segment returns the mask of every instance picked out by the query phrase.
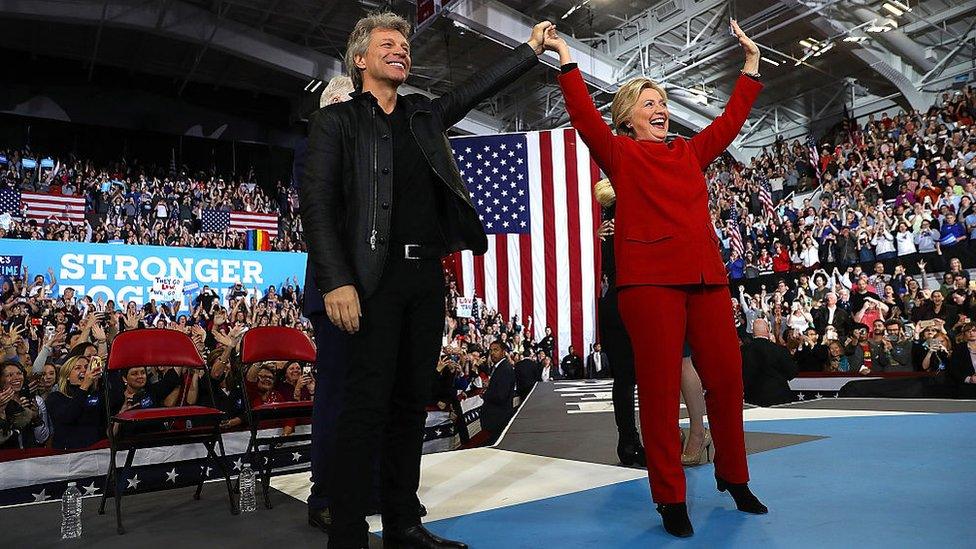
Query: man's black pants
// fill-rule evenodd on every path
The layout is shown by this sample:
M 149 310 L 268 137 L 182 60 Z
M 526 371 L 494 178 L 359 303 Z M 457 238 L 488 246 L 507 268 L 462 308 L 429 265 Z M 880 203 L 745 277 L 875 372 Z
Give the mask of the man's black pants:
M 617 289 L 612 285 L 601 299 L 599 307 L 599 325 L 601 346 L 607 354 L 613 378 L 612 396 L 615 419 L 621 444 L 637 444 L 641 441 L 636 427 L 635 412 L 635 400 L 636 380 L 633 349 L 619 312 L 617 300 Z
M 359 332 L 348 339 L 348 364 L 342 408 L 338 420 L 333 464 L 328 492 L 333 522 L 329 545 L 332 549 L 368 546 L 368 528 L 365 518 L 374 468 L 369 466 L 377 452 L 381 452 L 382 504 L 384 528 L 404 528 L 420 523 L 417 494 L 426 412 L 442 338 L 445 316 L 444 277 L 440 260 L 411 260 L 396 258 L 388 261 L 377 291 L 362 303 L 363 316 Z

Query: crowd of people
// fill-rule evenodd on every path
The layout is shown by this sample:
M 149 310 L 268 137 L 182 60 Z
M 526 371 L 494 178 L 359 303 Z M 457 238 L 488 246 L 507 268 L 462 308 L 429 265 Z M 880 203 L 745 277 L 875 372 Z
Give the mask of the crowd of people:
M 135 408 L 167 407 L 207 403 L 212 393 L 215 405 L 224 412 L 222 427 L 233 430 L 246 422 L 245 398 L 254 406 L 264 403 L 313 399 L 315 390 L 314 378 L 299 363 L 278 361 L 238 366 L 239 343 L 248 328 L 260 326 L 286 326 L 302 330 L 311 337 L 310 324 L 301 314 L 302 292 L 297 279 L 263 289 L 248 289 L 237 283 L 229 288 L 224 301 L 215 289 L 205 285 L 185 311 L 177 301 L 158 303 L 154 300 L 141 307 L 132 301 L 123 304 L 77 295 L 72 287 L 61 286 L 50 268 L 46 275 L 15 277 L 0 288 L 0 309 L 3 320 L 0 343 L 0 449 L 50 448 L 57 449 L 80 449 L 97 445 L 107 437 L 105 399 L 112 414 Z M 187 333 L 208 363 L 208 371 L 178 368 L 132 368 L 113 375 L 102 371 L 114 338 L 122 332 L 141 328 L 171 329 Z
M 976 108 L 976 88 L 970 86 L 962 90 L 944 93 L 926 113 L 915 112 L 867 117 L 863 124 L 851 119 L 844 120 L 813 152 L 809 143 L 778 141 L 745 166 L 726 157 L 709 168 L 714 220 L 725 251 L 730 279 L 756 278 L 765 274 L 815 270 L 819 266 L 844 268 L 859 263 L 903 257 L 918 253 L 947 252 L 969 240 L 976 232 L 976 132 L 972 131 Z M 764 204 L 762 186 L 770 198 Z
M 815 156 L 807 143 L 779 141 L 745 166 L 725 156 L 708 169 L 715 226 L 737 296 L 732 305 L 744 348 L 747 397 L 756 362 L 770 361 L 769 353 L 754 352 L 753 340 L 771 341 L 785 352 L 777 358 L 777 396 L 758 394 L 756 403 L 790 399 L 783 385 L 799 371 L 865 373 L 928 372 L 944 377 L 953 394 L 968 394 L 976 381 L 966 347 L 976 353 L 976 286 L 961 260 L 976 234 L 976 134 L 972 129 L 976 91 L 971 87 L 943 94 L 929 111 L 870 117 L 862 124 L 848 119 L 818 145 Z M 115 304 L 61 290 L 53 273 L 25 276 L 5 283 L 0 293 L 3 327 L 0 337 L 0 448 L 84 448 L 106 438 L 99 367 L 118 332 L 143 327 L 178 329 L 190 335 L 212 367 L 207 378 L 177 369 L 130 369 L 117 378 L 109 405 L 114 411 L 140 406 L 193 404 L 199 397 L 198 383 L 210 383 L 218 405 L 226 412 L 225 427 L 234 429 L 244 423 L 243 388 L 262 402 L 313 397 L 315 380 L 296 363 L 261 364 L 244 371 L 229 366 L 242 333 L 251 326 L 280 325 L 310 330 L 300 311 L 301 291 L 297 281 L 261 290 L 233 286 L 224 301 L 206 285 L 189 310 L 179 310 L 179 303 Z M 86 160 L 67 160 L 46 171 L 24 170 L 18 160 L 31 152 L 12 149 L 1 154 L 0 188 L 86 197 L 86 224 L 74 226 L 55 216 L 41 223 L 16 217 L 0 229 L 0 237 L 244 249 L 243 233 L 201 231 L 202 211 L 209 208 L 279 214 L 280 230 L 272 249 L 284 251 L 303 249 L 296 190 L 280 182 L 272 198 L 255 183 L 123 163 L 100 167 Z M 609 377 L 612 367 L 595 343 L 583 357 L 573 347 L 561 358 L 548 327 L 537 341 L 531 317 L 506 319 L 477 300 L 470 316 L 458 317 L 454 283 L 447 294 L 444 346 L 434 379 L 431 408 L 460 414 L 460 400 L 476 395 L 507 413 L 539 381 Z M 750 294 L 741 283 L 751 280 L 769 282 Z M 761 186 L 769 192 L 772 208 L 761 199 Z M 817 191 L 797 202 L 795 193 Z M 941 281 L 929 274 L 946 271 Z
M 961 396 L 974 394 L 970 333 L 976 334 L 973 313 L 976 297 L 967 267 L 973 267 L 972 237 L 976 236 L 976 137 L 973 127 L 976 110 L 976 87 L 944 92 L 928 111 L 866 117 L 862 124 L 848 118 L 817 145 L 779 141 L 744 166 L 727 157 L 710 168 L 714 220 L 732 283 L 739 293 L 733 306 L 742 341 L 747 400 L 760 405 L 786 402 L 794 398 L 785 383 L 799 372 L 845 372 L 865 375 L 886 372 L 929 372 L 938 380 L 927 385 L 932 396 Z
M 0 165 L 0 189 L 14 189 L 20 192 L 85 197 L 85 222 L 71 224 L 65 216 L 53 215 L 42 221 L 26 218 L 27 202 L 22 202 L 22 212 L 15 212 L 8 225 L 0 225 L 0 237 L 11 238 L 104 243 L 117 242 L 133 244 L 233 249 L 247 249 L 246 235 L 240 231 L 204 232 L 203 217 L 205 209 L 278 214 L 278 235 L 272 239 L 272 249 L 279 251 L 304 251 L 296 190 L 289 184 L 277 182 L 272 197 L 249 176 L 237 178 L 163 168 L 121 161 L 101 166 L 90 160 L 76 159 L 57 160 L 51 169 L 23 169 L 22 158 L 39 156 L 26 149 L 0 151 L 0 157 L 7 160 Z

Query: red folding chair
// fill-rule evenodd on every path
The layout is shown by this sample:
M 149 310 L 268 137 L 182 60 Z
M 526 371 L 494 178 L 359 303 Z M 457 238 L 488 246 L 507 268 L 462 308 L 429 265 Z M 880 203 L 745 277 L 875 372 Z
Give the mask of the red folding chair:
M 253 395 L 249 394 L 245 380 L 246 369 L 255 363 L 267 361 L 292 361 L 310 363 L 315 361 L 316 353 L 315 348 L 303 332 L 293 328 L 273 326 L 254 327 L 246 332 L 241 343 L 241 381 L 246 413 L 251 434 L 247 452 L 250 462 L 260 476 L 265 508 L 272 508 L 269 492 L 271 472 L 277 452 L 285 443 L 300 442 L 310 442 L 299 447 L 310 447 L 311 434 L 260 436 L 258 428 L 270 421 L 297 420 L 311 420 L 312 401 L 292 401 L 267 403 L 252 407 Z M 263 464 L 255 464 L 255 454 L 260 454 L 264 459 Z M 268 448 L 262 452 L 261 447 Z
M 205 446 L 208 458 L 223 475 L 227 486 L 232 514 L 238 514 L 239 510 L 236 504 L 219 427 L 222 412 L 215 407 L 207 367 L 190 338 L 182 332 L 165 329 L 140 329 L 122 332 L 114 339 L 108 360 L 107 371 L 102 382 L 111 451 L 111 458 L 98 514 L 103 514 L 110 486 L 114 496 L 118 534 L 125 534 L 121 517 L 121 503 L 124 491 L 120 484 L 127 478 L 137 449 L 199 443 Z M 109 402 L 114 372 L 133 367 L 160 367 L 164 366 L 203 369 L 205 378 L 199 382 L 208 389 L 200 389 L 198 395 L 209 394 L 210 406 L 190 405 L 176 407 L 136 408 L 112 415 Z M 138 425 L 153 424 L 167 421 L 189 421 L 192 426 L 186 429 L 138 432 Z M 128 452 L 120 475 L 115 456 L 122 451 Z M 202 474 L 193 499 L 199 500 L 205 476 Z M 115 425 L 121 426 L 116 434 Z

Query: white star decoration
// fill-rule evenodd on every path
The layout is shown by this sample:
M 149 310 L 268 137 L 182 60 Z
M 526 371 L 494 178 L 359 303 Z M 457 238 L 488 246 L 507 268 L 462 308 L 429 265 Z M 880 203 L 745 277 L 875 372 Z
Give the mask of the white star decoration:
M 46 493 L 46 488 L 39 493 L 34 493 L 30 494 L 34 497 L 34 502 L 42 502 L 51 499 L 51 496 Z
M 292 458 L 294 462 L 298 462 L 301 458 L 301 454 L 298 452 L 293 452 L 292 454 Z
M 175 466 L 172 470 L 166 473 L 167 477 L 166 482 L 171 482 L 176 483 L 176 480 L 179 475 L 176 471 L 176 470 Z
M 243 466 L 243 462 L 242 458 L 238 458 L 234 463 L 233 465 L 233 469 L 236 470 L 240 470 Z
M 823 398 L 822 394 L 820 393 L 816 393 L 815 395 L 815 399 L 819 399 Z
M 802 393 L 798 393 L 798 400 L 802 401 L 805 400 L 805 396 L 804 393 L 800 392 Z
M 139 483 L 142 482 L 138 477 L 138 473 L 131 478 L 127 480 L 127 484 L 128 484 L 126 489 L 137 489 Z
M 211 474 L 212 468 L 208 466 L 204 467 L 205 466 L 201 466 L 201 471 L 204 478 L 208 478 Z
M 84 493 L 83 495 L 86 496 L 96 495 L 99 490 L 96 486 L 93 480 L 90 485 L 83 487 Z
M 512 227 L 519 227 L 521 231 L 528 227 L 528 207 L 526 201 L 529 189 L 524 188 L 526 179 L 524 152 L 517 154 L 514 149 L 524 149 L 523 143 L 518 142 L 510 143 L 504 140 L 493 139 L 478 143 L 474 148 L 467 146 L 462 149 L 456 149 L 455 157 L 462 179 L 466 180 L 472 192 L 472 200 L 478 208 L 479 217 L 487 229 L 502 232 L 513 231 Z M 503 220 L 498 210 L 500 207 L 506 218 L 511 214 L 511 220 Z

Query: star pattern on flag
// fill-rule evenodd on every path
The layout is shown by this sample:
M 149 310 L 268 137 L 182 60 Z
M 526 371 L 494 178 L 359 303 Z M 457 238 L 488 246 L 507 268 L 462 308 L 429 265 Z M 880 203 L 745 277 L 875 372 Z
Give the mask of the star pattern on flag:
M 51 496 L 46 493 L 46 488 L 42 489 L 40 493 L 31 493 L 32 497 L 33 497 L 35 502 L 42 502 L 51 499 Z
M 21 207 L 20 195 L 15 189 L 0 189 L 0 213 L 6 213 L 19 214 Z
M 798 400 L 802 401 L 806 398 L 804 393 L 800 392 L 797 396 L 798 396 Z
M 299 462 L 301 458 L 301 454 L 298 452 L 293 452 L 292 455 L 292 461 L 295 462 Z
M 529 217 L 528 167 L 526 150 L 523 144 L 525 134 L 506 134 L 453 140 L 452 144 L 462 180 L 466 183 L 479 216 L 488 234 L 529 233 Z
M 88 496 L 97 495 L 99 488 L 97 488 L 94 480 L 87 486 L 82 487 L 84 491 L 84 496 Z
M 238 458 L 237 460 L 233 462 L 233 469 L 238 471 L 242 469 L 243 465 L 243 458 Z
M 179 475 L 175 467 L 174 468 L 167 472 L 166 471 L 166 475 L 167 477 L 166 482 L 171 482 L 175 484 L 177 479 Z
M 821 393 L 816 393 L 814 397 L 816 399 L 822 399 L 823 397 Z
M 230 225 L 231 215 L 229 211 L 224 211 L 212 209 L 207 209 L 203 211 L 201 221 L 201 230 L 206 233 L 213 232 L 221 232 L 227 230 Z
M 127 489 L 131 489 L 135 490 L 138 489 L 138 484 L 143 481 L 140 481 L 138 473 L 131 478 L 127 480 Z

